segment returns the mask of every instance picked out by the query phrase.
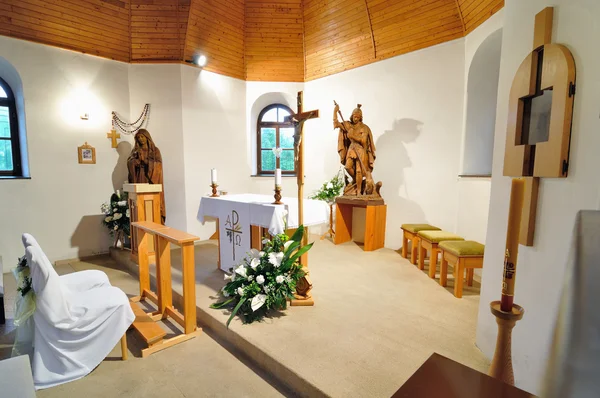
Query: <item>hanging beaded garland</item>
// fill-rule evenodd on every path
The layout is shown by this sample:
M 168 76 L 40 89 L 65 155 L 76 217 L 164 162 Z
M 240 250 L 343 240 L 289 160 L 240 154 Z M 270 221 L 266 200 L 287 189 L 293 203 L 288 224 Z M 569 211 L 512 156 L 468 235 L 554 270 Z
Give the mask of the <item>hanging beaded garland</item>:
M 134 134 L 145 125 L 147 126 L 149 120 L 149 116 L 150 104 L 145 104 L 144 108 L 140 116 L 136 121 L 132 123 L 128 123 L 124 121 L 113 111 L 112 114 L 112 119 L 113 127 L 118 130 L 125 134 L 129 135 Z

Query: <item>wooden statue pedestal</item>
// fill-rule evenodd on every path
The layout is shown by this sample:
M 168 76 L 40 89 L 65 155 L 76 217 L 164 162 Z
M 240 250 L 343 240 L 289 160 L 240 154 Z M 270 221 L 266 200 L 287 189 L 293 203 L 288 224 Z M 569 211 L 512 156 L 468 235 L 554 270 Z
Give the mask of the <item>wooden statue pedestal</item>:
M 162 184 L 156 184 L 140 183 L 132 184 L 123 184 L 123 190 L 128 193 L 128 198 L 130 214 L 130 223 L 148 221 L 161 224 L 160 197 L 162 190 Z M 131 238 L 131 256 L 133 261 L 137 263 L 138 259 L 137 249 L 140 242 L 136 228 L 130 228 Z M 155 256 L 154 243 L 151 239 L 148 243 L 148 256 L 151 263 L 155 263 Z
M 336 199 L 336 222 L 334 243 L 337 245 L 352 240 L 352 231 L 353 207 L 359 207 L 366 208 L 366 219 L 364 235 L 364 251 L 373 251 L 384 247 L 385 239 L 386 219 L 387 205 L 385 205 L 383 199 L 379 197 L 359 197 L 355 196 L 349 197 L 343 196 Z

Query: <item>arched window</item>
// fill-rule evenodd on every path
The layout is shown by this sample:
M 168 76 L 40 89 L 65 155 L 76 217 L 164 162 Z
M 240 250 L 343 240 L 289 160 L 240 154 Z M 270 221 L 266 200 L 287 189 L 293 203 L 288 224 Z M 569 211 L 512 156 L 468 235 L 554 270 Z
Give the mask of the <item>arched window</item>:
M 20 153 L 19 136 L 17 118 L 17 113 L 14 94 L 10 87 L 4 80 L 0 78 L 0 176 L 22 176 Z
M 276 168 L 280 168 L 285 175 L 295 175 L 294 148 L 294 128 L 292 124 L 284 122 L 285 117 L 292 114 L 291 109 L 284 105 L 280 104 L 274 104 L 266 107 L 261 111 L 258 117 L 257 128 L 257 170 L 259 175 L 265 175 L 274 174 Z M 281 152 L 278 159 L 276 155 L 275 148 L 281 148 Z

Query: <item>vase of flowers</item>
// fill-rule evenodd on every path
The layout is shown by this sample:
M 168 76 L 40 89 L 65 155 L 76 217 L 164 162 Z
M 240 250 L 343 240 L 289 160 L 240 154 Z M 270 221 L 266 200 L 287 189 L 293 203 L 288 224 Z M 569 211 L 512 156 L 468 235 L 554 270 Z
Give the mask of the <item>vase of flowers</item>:
M 332 204 L 335 202 L 335 198 L 341 195 L 343 191 L 344 187 L 344 182 L 343 173 L 341 169 L 331 180 L 324 182 L 322 186 L 311 196 L 308 198 L 326 201 L 328 204 Z
M 25 256 L 18 259 L 17 265 L 12 271 L 17 283 L 17 295 L 13 322 L 17 329 L 12 350 L 12 356 L 22 355 L 31 353 L 34 333 L 34 325 L 31 318 L 36 309 L 36 296 L 33 288 L 29 265 Z
M 314 199 L 326 201 L 329 205 L 330 217 L 328 231 L 320 238 L 323 239 L 329 234 L 333 240 L 335 233 L 333 226 L 333 206 L 335 202 L 335 198 L 341 195 L 345 186 L 344 179 L 343 169 L 339 169 L 341 170 L 330 180 L 324 183 L 319 190 L 309 197 L 310 199 Z
M 304 227 L 300 226 L 290 239 L 285 233 L 274 235 L 271 240 L 263 240 L 263 250 L 252 249 L 237 267 L 229 269 L 230 273 L 225 275 L 226 284 L 221 290 L 223 301 L 210 305 L 213 309 L 232 308 L 231 314 L 227 322 L 227 328 L 236 314 L 241 314 L 244 323 L 250 323 L 263 319 L 270 311 L 287 309 L 287 300 L 293 300 L 298 281 L 306 275 L 298 261 L 300 257 L 312 247 L 312 243 L 305 246 L 300 246 L 304 232 Z
M 121 248 L 125 247 L 126 238 L 130 238 L 130 212 L 128 204 L 128 198 L 127 193 L 118 191 L 112 194 L 109 203 L 104 202 L 101 206 L 101 210 L 104 214 L 104 218 L 102 222 L 109 230 L 110 235 L 115 237 L 115 242 L 114 246 L 117 247 L 118 241 L 121 240 Z

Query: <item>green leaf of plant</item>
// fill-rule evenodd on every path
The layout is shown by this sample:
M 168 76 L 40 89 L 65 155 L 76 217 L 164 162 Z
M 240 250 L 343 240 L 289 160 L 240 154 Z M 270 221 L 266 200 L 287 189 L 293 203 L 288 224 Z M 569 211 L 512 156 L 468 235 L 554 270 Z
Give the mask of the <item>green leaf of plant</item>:
M 294 233 L 290 239 L 291 240 L 298 242 L 301 242 L 302 239 L 304 234 L 304 226 L 302 225 L 300 225 L 296 231 Z
M 235 300 L 235 297 L 220 303 L 215 303 L 210 305 L 210 308 L 217 309 L 221 308 Z
M 289 261 L 294 262 L 301 256 L 308 251 L 312 247 L 314 243 L 311 243 L 303 247 L 299 250 L 291 257 Z
M 237 313 L 243 304 L 247 299 L 245 297 L 241 299 L 232 312 L 226 324 L 227 329 L 228 328 L 230 323 L 233 318 Z

